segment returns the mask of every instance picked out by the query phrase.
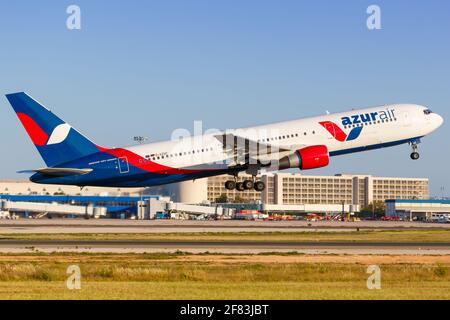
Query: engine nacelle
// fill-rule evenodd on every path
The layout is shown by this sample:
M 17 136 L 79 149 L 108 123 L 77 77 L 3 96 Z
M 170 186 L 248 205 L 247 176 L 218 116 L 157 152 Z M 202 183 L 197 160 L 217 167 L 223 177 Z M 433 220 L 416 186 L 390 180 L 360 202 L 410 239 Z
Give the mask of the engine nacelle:
M 303 148 L 288 156 L 283 157 L 279 162 L 279 170 L 282 170 L 292 168 L 300 168 L 301 170 L 305 170 L 319 168 L 327 166 L 329 163 L 329 155 L 327 147 L 324 145 L 317 145 Z

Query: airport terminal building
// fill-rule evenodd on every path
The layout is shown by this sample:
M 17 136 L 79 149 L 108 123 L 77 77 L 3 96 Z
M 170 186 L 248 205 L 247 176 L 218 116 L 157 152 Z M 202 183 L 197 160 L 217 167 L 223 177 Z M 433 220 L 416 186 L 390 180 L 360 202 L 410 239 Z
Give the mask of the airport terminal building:
M 57 195 L 92 196 L 141 196 L 145 194 L 152 194 L 170 196 L 173 201 L 187 203 L 216 202 L 225 196 L 229 200 L 239 199 L 247 203 L 256 203 L 260 202 L 270 205 L 327 204 L 354 204 L 363 207 L 374 201 L 384 201 L 388 199 L 429 199 L 429 180 L 424 178 L 377 177 L 368 175 L 337 174 L 333 176 L 313 176 L 296 173 L 276 173 L 263 175 L 259 178 L 266 183 L 267 188 L 262 192 L 248 190 L 241 192 L 225 189 L 224 182 L 229 179 L 228 175 L 207 178 L 154 188 L 120 188 L 86 187 L 82 189 L 75 186 L 51 185 L 36 184 L 28 181 L 0 181 L 0 195 L 44 195 L 48 196 Z M 238 179 L 240 182 L 251 177 L 247 175 L 240 175 Z
M 2 180 L 0 183 L 0 195 L 45 195 L 49 196 L 54 195 L 95 196 L 137 196 L 142 194 L 145 189 L 143 188 L 117 188 L 95 187 L 87 187 L 81 188 L 77 186 L 61 185 L 38 184 L 23 180 Z
M 446 221 L 437 221 L 444 216 L 450 216 L 450 200 L 436 199 L 417 200 L 395 199 L 390 199 L 386 201 L 385 215 L 388 217 L 394 217 L 403 220 L 414 220 L 425 221 L 448 222 Z
M 339 174 L 332 176 L 312 176 L 295 173 L 276 173 L 264 175 L 260 178 L 266 183 L 267 188 L 261 193 L 250 190 L 242 192 L 224 189 L 224 182 L 230 177 L 222 176 L 208 178 L 207 189 L 207 200 L 214 202 L 225 195 L 229 199 L 239 198 L 247 202 L 253 202 L 260 201 L 265 204 L 289 205 L 308 204 L 355 204 L 363 207 L 374 201 L 384 201 L 388 199 L 429 199 L 429 180 L 425 178 L 374 177 L 370 175 L 361 175 Z M 243 180 L 250 177 L 244 175 L 238 179 Z
M 24 181 L 0 181 L 0 212 L 13 211 L 31 214 L 36 211 L 59 212 L 71 211 L 65 206 L 72 205 L 74 210 L 79 216 L 85 213 L 92 216 L 99 215 L 116 218 L 150 219 L 172 212 L 181 212 L 202 215 L 213 215 L 219 212 L 226 212 L 230 205 L 224 202 L 242 203 L 237 207 L 242 208 L 244 203 L 251 206 L 251 209 L 265 212 L 302 214 L 311 212 L 328 214 L 346 212 L 356 212 L 374 200 L 384 201 L 388 199 L 429 199 L 429 180 L 422 178 L 395 178 L 340 174 L 333 176 L 310 176 L 292 173 L 263 174 L 260 179 L 265 182 L 267 187 L 263 192 L 248 190 L 241 192 L 224 189 L 224 182 L 230 176 L 219 176 L 155 188 L 112 188 L 86 187 L 82 189 L 75 186 L 45 185 Z M 241 175 L 238 180 L 244 180 L 249 176 Z

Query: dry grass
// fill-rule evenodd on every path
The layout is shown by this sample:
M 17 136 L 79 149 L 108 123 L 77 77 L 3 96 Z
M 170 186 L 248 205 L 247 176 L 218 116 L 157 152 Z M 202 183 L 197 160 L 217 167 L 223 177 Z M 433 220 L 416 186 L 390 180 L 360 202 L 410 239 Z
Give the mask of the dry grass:
M 402 263 L 398 259 L 391 263 L 380 264 L 382 275 L 382 290 L 368 290 L 365 285 L 368 275 L 366 271 L 367 265 L 360 262 L 338 263 L 329 262 L 317 263 L 308 262 L 308 256 L 279 256 L 275 254 L 268 256 L 257 256 L 259 261 L 242 259 L 247 256 L 237 255 L 214 255 L 154 254 L 136 255 L 105 254 L 77 254 L 47 254 L 5 255 L 0 256 L 0 299 L 26 299 L 31 298 L 54 299 L 102 299 L 106 298 L 119 299 L 330 299 L 334 298 L 349 299 L 417 299 L 427 298 L 450 299 L 450 263 L 442 263 L 446 260 L 439 256 L 434 260 L 428 257 L 425 263 Z M 66 289 L 66 268 L 73 264 L 79 265 L 82 273 L 82 290 L 73 290 Z
M 7 299 L 146 299 L 218 299 L 222 300 L 237 299 L 247 299 L 251 300 L 260 299 L 276 300 L 281 299 L 302 299 L 306 300 L 319 299 L 384 299 L 391 300 L 436 299 L 450 299 L 450 286 L 448 282 L 430 282 L 382 283 L 382 290 L 368 290 L 365 286 L 365 281 L 341 282 L 337 281 L 316 283 L 306 282 L 279 282 L 275 283 L 259 282 L 228 283 L 220 282 L 209 283 L 184 281 L 178 282 L 82 282 L 81 290 L 68 290 L 63 282 L 33 282 L 0 282 L 0 299 Z
M 142 240 L 205 241 L 289 241 L 309 241 L 313 242 L 320 241 L 369 242 L 450 242 L 450 230 L 397 230 L 393 231 L 379 230 L 371 231 L 339 232 L 322 232 L 318 231 L 292 232 L 241 232 L 173 233 L 140 233 L 136 234 L 118 233 L 90 233 L 44 234 L 0 234 L 0 239 L 47 240 Z

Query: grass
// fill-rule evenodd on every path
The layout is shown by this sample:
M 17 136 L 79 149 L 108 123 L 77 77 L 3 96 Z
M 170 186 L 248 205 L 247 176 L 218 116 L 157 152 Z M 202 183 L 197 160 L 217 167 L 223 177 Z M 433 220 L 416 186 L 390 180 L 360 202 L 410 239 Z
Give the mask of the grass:
M 0 298 L 5 299 L 151 299 L 218 299 L 222 300 L 233 299 L 247 299 L 251 300 L 260 299 L 274 300 L 299 299 L 307 300 L 316 299 L 382 299 L 395 300 L 430 299 L 450 299 L 449 283 L 440 283 L 421 281 L 419 282 L 387 285 L 380 290 L 368 290 L 362 282 L 323 282 L 319 284 L 295 282 L 282 282 L 274 283 L 259 282 L 227 283 L 223 282 L 209 283 L 185 282 L 83 282 L 80 290 L 68 290 L 64 283 L 52 282 L 25 282 L 0 283 Z
M 128 233 L 75 233 L 53 234 L 0 234 L 0 239 L 33 240 L 154 240 L 177 241 L 266 241 L 296 241 L 315 242 L 319 241 L 366 242 L 450 242 L 450 230 L 396 230 L 392 231 L 380 230 L 374 230 L 372 231 L 336 232 L 313 232 L 309 231 L 301 232 L 240 232 L 172 233 L 137 233 L 132 234 Z
M 126 254 L 105 253 L 101 254 L 87 253 L 48 253 L 38 252 L 23 254 L 0 254 L 0 299 L 218 299 L 450 299 L 450 260 L 443 256 L 429 257 L 423 259 L 387 258 L 383 256 L 370 256 L 366 259 L 349 255 L 335 255 L 324 262 L 319 259 L 312 263 L 311 256 L 294 252 L 277 253 L 273 252 L 251 255 L 202 253 L 192 254 L 179 251 L 172 253 Z M 0 239 L 35 240 L 118 240 L 227 241 L 294 241 L 379 242 L 450 242 L 450 230 L 375 230 L 354 232 L 237 232 L 180 233 L 102 234 L 1 234 Z M 375 259 L 381 268 L 382 290 L 367 290 L 367 267 Z M 81 268 L 81 290 L 70 290 L 66 288 L 67 267 L 74 264 Z
M 253 256 L 264 258 L 263 261 L 244 262 L 238 258 L 246 255 L 224 255 L 238 260 L 229 260 L 225 263 L 215 255 L 171 254 L 99 254 L 56 253 L 52 254 L 18 254 L 0 255 L 0 299 L 193 299 L 402 299 L 450 299 L 450 283 L 449 264 L 437 263 L 401 263 L 381 264 L 382 290 L 370 290 L 366 289 L 367 273 L 367 265 L 355 263 L 310 263 L 302 262 L 303 256 L 285 256 L 274 253 L 269 256 Z M 66 288 L 67 266 L 77 264 L 81 270 L 81 290 L 70 290 Z M 285 258 L 297 258 L 297 263 L 286 262 Z M 202 258 L 194 261 L 188 258 Z

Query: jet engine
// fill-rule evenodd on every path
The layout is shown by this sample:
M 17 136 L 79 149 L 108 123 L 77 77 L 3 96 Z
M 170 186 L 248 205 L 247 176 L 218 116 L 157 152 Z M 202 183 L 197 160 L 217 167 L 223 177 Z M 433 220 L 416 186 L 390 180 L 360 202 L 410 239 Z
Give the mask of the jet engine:
M 329 163 L 329 153 L 327 147 L 324 145 L 317 145 L 313 146 L 309 146 L 298 150 L 292 154 L 284 157 L 279 160 L 279 170 L 282 170 L 292 168 L 300 168 L 301 170 L 305 170 L 319 168 L 327 166 Z

